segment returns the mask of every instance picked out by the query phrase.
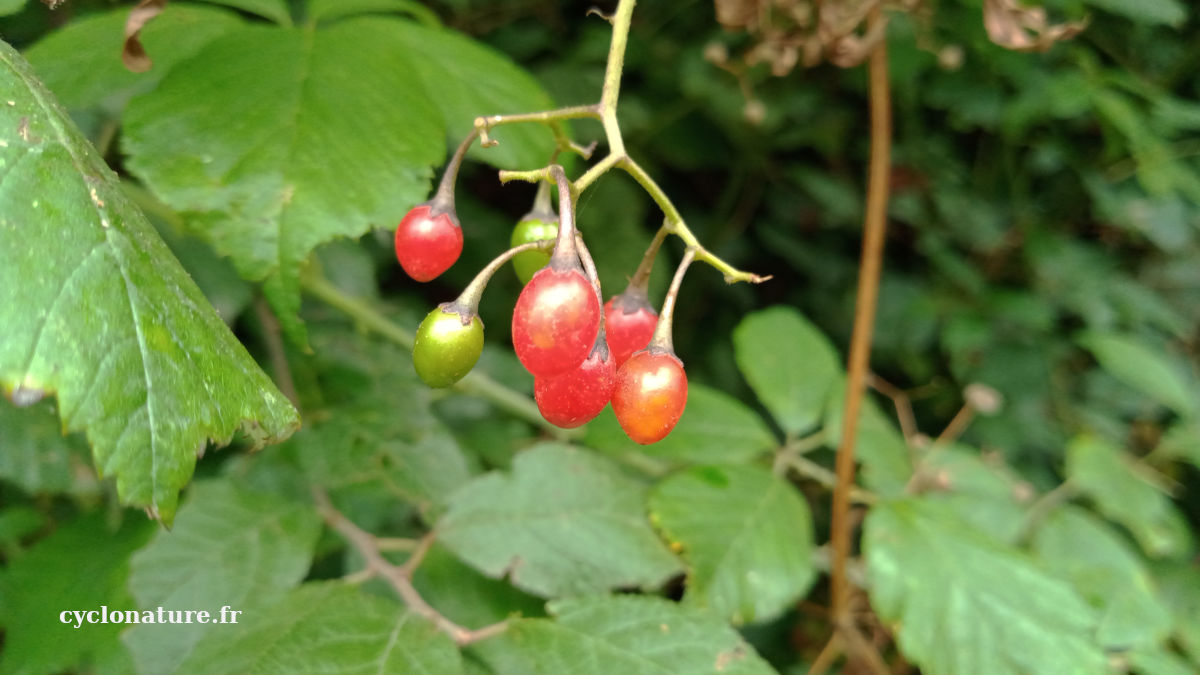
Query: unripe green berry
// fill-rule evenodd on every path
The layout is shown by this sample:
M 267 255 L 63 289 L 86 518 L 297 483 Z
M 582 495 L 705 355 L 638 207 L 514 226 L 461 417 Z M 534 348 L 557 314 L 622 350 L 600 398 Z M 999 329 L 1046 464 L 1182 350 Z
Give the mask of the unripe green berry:
M 519 245 L 548 239 L 553 240 L 557 235 L 558 225 L 556 221 L 535 217 L 526 216 L 514 228 L 509 244 L 514 247 Z M 549 262 L 551 252 L 547 250 L 531 250 L 517 254 L 512 261 L 514 269 L 522 284 L 527 284 L 534 274 Z
M 473 367 L 480 357 L 484 341 L 483 324 L 477 315 L 453 303 L 445 303 L 429 313 L 421 323 L 416 334 L 413 351 L 414 367 L 419 377 L 431 387 L 448 387 L 464 377 Z

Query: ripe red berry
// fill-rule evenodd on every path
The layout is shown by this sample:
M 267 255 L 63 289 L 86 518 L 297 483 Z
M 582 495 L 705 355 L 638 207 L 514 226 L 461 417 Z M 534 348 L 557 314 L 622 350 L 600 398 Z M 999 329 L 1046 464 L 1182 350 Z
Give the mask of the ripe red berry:
M 429 203 L 418 205 L 409 211 L 398 225 L 395 235 L 395 248 L 398 261 L 407 274 L 416 281 L 427 282 L 437 277 L 455 263 L 463 249 L 463 234 L 456 216 L 451 212 L 434 212 Z
M 631 288 L 621 294 L 613 297 L 605 305 L 605 318 L 608 342 L 617 367 L 620 368 L 634 352 L 646 348 L 653 334 L 658 320 L 658 314 L 650 304 L 644 292 Z
M 616 382 L 616 366 L 604 339 L 599 337 L 590 355 L 577 367 L 559 375 L 536 378 L 534 386 L 535 400 L 542 415 L 546 420 L 562 428 L 575 428 L 589 421 L 599 414 L 610 401 Z
M 671 352 L 656 348 L 650 348 L 636 353 L 618 370 L 617 380 L 612 399 L 613 410 L 621 427 L 631 439 L 640 444 L 656 443 L 670 433 L 683 413 L 687 398 L 687 381 L 682 362 Z
M 537 377 L 553 376 L 575 368 L 587 358 L 596 339 L 599 326 L 601 309 L 593 286 L 577 265 L 557 269 L 553 263 L 537 272 L 521 292 L 513 312 L 512 336 L 515 353 L 526 369 Z

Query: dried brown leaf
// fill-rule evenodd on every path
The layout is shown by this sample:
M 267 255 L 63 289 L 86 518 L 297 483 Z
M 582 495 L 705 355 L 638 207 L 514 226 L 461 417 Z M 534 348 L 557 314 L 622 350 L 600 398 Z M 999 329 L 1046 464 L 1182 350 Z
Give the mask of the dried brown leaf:
M 984 24 L 990 39 L 1000 46 L 1019 51 L 1046 51 L 1057 42 L 1071 39 L 1085 28 L 1086 21 L 1072 22 L 1054 25 L 1050 24 L 1043 7 L 1026 7 L 1018 4 L 1017 0 L 984 0 Z
M 169 0 L 142 0 L 131 11 L 125 26 L 125 40 L 121 54 L 122 62 L 128 70 L 138 73 L 147 71 L 152 67 L 153 63 L 140 41 L 140 32 L 153 18 L 160 14 Z

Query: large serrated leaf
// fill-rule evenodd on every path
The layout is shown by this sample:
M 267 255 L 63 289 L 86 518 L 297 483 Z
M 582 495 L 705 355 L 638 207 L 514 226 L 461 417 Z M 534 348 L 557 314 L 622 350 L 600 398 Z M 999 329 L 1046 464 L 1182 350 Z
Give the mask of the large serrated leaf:
M 216 37 L 245 24 L 236 14 L 222 9 L 171 2 L 141 33 L 141 41 L 154 63 L 149 71 L 135 74 L 124 66 L 120 58 L 124 37 L 124 27 L 130 8 L 124 7 L 80 18 L 50 33 L 27 49 L 24 54 L 44 83 L 65 107 L 76 110 L 106 103 L 118 108 L 134 93 L 151 89 L 176 62 L 193 54 Z
M 681 553 L 689 569 L 684 601 L 710 609 L 735 623 L 768 621 L 778 616 L 804 594 L 816 575 L 812 563 L 812 518 L 807 504 L 789 483 L 760 468 L 747 466 L 707 466 L 694 468 L 662 481 L 651 493 L 649 503 L 652 521 Z
M 124 583 L 129 573 L 129 555 L 145 541 L 155 528 L 148 521 L 135 515 L 126 518 L 120 528 L 111 527 L 103 513 L 93 513 L 65 523 L 51 535 L 36 544 L 23 556 L 10 560 L 8 568 L 0 568 L 0 626 L 5 634 L 4 650 L 0 650 L 0 673 L 53 673 L 92 670 L 99 672 L 121 672 L 130 670 L 129 656 L 116 639 L 123 625 L 100 622 L 102 605 L 110 610 L 129 609 L 133 604 Z M 65 624 L 60 614 L 65 612 L 70 622 Z
M 390 226 L 427 193 L 431 166 L 445 154 L 439 113 L 423 95 L 408 54 L 396 46 L 396 36 L 386 21 L 365 19 L 338 23 L 324 30 L 254 27 L 233 31 L 208 44 L 198 54 L 177 64 L 155 91 L 131 100 L 125 118 L 124 148 L 130 155 L 129 166 L 169 205 L 188 214 L 190 224 L 200 232 L 250 280 L 266 280 L 268 297 L 296 339 L 303 337 L 298 325 L 288 320 L 299 310 L 299 267 L 317 245 L 335 238 L 359 236 L 373 226 Z
M 373 675 L 398 674 L 454 675 L 462 672 L 461 656 L 453 642 L 430 623 L 404 610 L 395 603 L 363 593 L 354 587 L 336 582 L 306 584 L 273 603 L 258 604 L 247 610 L 236 626 L 222 625 L 216 627 L 181 666 L 179 672 L 194 674 L 261 673 L 328 673 Z
M 1102 514 L 1128 528 L 1145 551 L 1151 556 L 1160 557 L 1177 556 L 1190 550 L 1192 540 L 1186 520 L 1169 498 L 1163 485 L 1149 474 L 1146 467 L 1140 467 L 1135 460 L 1113 445 L 1095 437 L 1079 437 L 1067 447 L 1066 474 L 1075 486 L 1092 500 Z
M 447 128 L 464 136 L 478 114 L 524 110 L 544 104 L 548 99 L 528 76 L 498 55 L 454 33 L 385 17 L 362 17 L 315 28 L 250 27 L 228 33 L 174 66 L 156 90 L 131 100 L 125 118 L 124 148 L 130 154 L 129 167 L 223 254 L 231 257 L 245 278 L 264 281 L 267 294 L 293 338 L 302 339 L 303 329 L 294 317 L 299 307 L 299 268 L 316 246 L 339 237 L 357 237 L 373 227 L 391 227 L 429 192 L 431 167 L 445 156 Z M 541 129 L 518 129 L 498 137 L 512 142 L 479 156 L 493 162 L 544 161 L 550 148 L 549 136 Z
M 174 513 L 180 489 L 192 475 L 197 455 L 209 440 L 226 443 L 240 427 L 249 430 L 260 444 L 288 436 L 299 421 L 293 408 L 247 354 L 119 186 L 115 178 L 17 53 L 0 43 L 0 259 L 0 327 L 0 383 L 18 403 L 27 403 L 47 392 L 56 392 L 65 428 L 87 432 L 99 473 L 115 475 L 122 500 L 146 508 L 169 522 Z
M 1107 648 L 1126 649 L 1133 647 L 1151 647 L 1167 636 L 1171 628 L 1172 619 L 1169 609 L 1158 599 L 1152 578 L 1131 546 L 1104 522 L 1082 509 L 1068 505 L 1050 514 L 1036 531 L 1032 547 L 1048 568 L 1071 581 L 1079 593 L 1101 612 L 1096 638 Z
M 736 631 L 710 613 L 686 609 L 661 598 L 641 596 L 587 597 L 551 602 L 548 609 L 556 619 L 526 619 L 515 621 L 501 637 L 480 643 L 475 647 L 494 672 L 528 675 L 703 675 L 768 675 L 775 672 Z
M 172 531 L 163 531 L 133 558 L 130 586 L 140 608 L 152 610 L 159 608 L 205 610 L 215 617 L 225 605 L 241 611 L 248 602 L 265 603 L 300 582 L 309 568 L 320 527 L 319 520 L 311 507 L 267 494 L 245 491 L 229 481 L 197 482 Z M 224 631 L 226 626 L 197 624 L 148 624 L 136 626 L 125 638 L 142 672 L 173 672 L 205 636 Z
M 1091 610 L 1068 585 L 1038 569 L 1026 556 L 977 532 L 955 515 L 950 505 L 918 499 L 880 503 L 868 513 L 864 527 L 864 551 L 868 568 L 871 603 L 884 620 L 897 624 L 899 646 L 905 657 L 929 675 L 984 673 L 991 675 L 1019 675 L 1032 672 L 1089 675 L 1106 671 L 1105 654 L 1091 638 L 1096 621 Z
M 558 444 L 543 444 L 517 455 L 511 474 L 495 472 L 476 479 L 452 496 L 448 510 L 435 526 L 440 541 L 462 559 L 492 578 L 508 575 L 515 586 L 542 596 L 574 595 L 627 586 L 656 587 L 680 570 L 679 563 L 653 532 L 645 514 L 645 489 L 608 461 L 589 452 Z
M 733 338 L 738 366 L 763 404 L 786 432 L 798 434 L 810 430 L 821 420 L 830 389 L 835 386 L 842 372 L 841 362 L 832 344 L 821 332 L 793 308 L 778 306 L 747 315 L 734 331 Z
M 287 0 L 201 0 L 214 4 L 222 5 L 257 15 L 283 25 L 290 25 L 292 21 L 290 11 Z

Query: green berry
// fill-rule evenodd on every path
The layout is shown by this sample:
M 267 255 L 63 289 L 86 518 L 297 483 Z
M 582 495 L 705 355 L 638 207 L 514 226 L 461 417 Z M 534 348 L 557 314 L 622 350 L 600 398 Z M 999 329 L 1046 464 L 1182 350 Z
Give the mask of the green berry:
M 420 378 L 431 387 L 447 387 L 458 381 L 471 370 L 481 355 L 484 339 L 483 324 L 477 315 L 454 303 L 445 303 L 429 313 L 419 326 L 414 343 L 413 356 L 414 367 Z
M 548 239 L 552 240 L 557 237 L 558 224 L 554 221 L 533 216 L 526 216 L 517 224 L 512 233 L 510 245 L 514 247 L 519 245 Z M 516 255 L 513 260 L 514 269 L 522 284 L 527 284 L 536 272 L 544 267 L 549 261 L 551 253 L 549 250 L 533 250 L 523 252 Z

